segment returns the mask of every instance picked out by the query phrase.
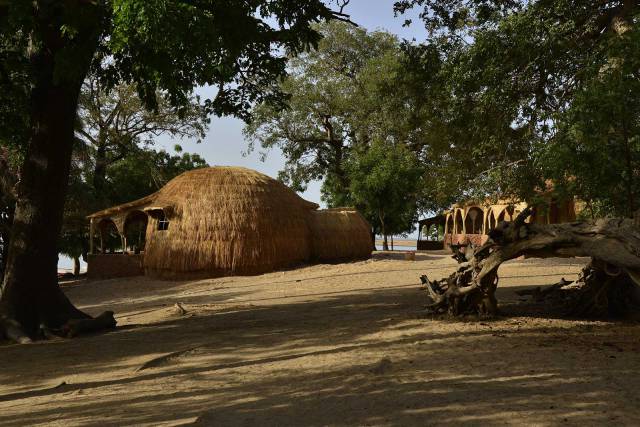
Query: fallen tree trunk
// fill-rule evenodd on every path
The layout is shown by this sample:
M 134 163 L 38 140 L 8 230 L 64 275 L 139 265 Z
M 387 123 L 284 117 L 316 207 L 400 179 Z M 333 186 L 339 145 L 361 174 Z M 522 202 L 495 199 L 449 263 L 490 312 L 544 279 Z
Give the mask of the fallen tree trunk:
M 489 233 L 489 240 L 479 248 L 467 247 L 465 253 L 459 252 L 453 256 L 461 263 L 459 269 L 447 278 L 437 281 L 431 281 L 425 276 L 420 277 L 432 302 L 427 308 L 432 313 L 447 313 L 454 316 L 466 314 L 492 315 L 497 313 L 498 307 L 495 292 L 498 285 L 498 268 L 503 262 L 525 255 L 532 257 L 591 257 L 592 261 L 585 267 L 577 281 L 573 284 L 565 283 L 546 293 L 546 297 L 557 298 L 560 293 L 565 314 L 572 316 L 591 317 L 625 316 L 640 312 L 640 232 L 637 219 L 601 219 L 596 221 L 546 225 L 525 223 L 532 212 L 527 208 L 512 222 L 502 222 Z

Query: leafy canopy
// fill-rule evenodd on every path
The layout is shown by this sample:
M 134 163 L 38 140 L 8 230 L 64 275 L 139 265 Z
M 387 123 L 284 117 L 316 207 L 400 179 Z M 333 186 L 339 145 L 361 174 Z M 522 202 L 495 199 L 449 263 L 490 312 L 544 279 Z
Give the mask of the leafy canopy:
M 557 197 L 582 197 L 587 203 L 607 205 L 610 212 L 627 215 L 637 208 L 638 176 L 636 137 L 637 110 L 634 105 L 637 88 L 637 59 L 640 55 L 638 36 L 639 5 L 633 0 L 584 2 L 539 0 L 535 1 L 497 0 L 404 0 L 396 2 L 396 10 L 401 13 L 411 7 L 422 7 L 421 17 L 432 37 L 426 45 L 412 50 L 413 67 L 417 81 L 433 89 L 434 96 L 424 102 L 442 113 L 436 117 L 436 128 L 456 156 L 466 156 L 468 163 L 453 158 L 445 169 L 458 170 L 466 177 L 459 185 L 484 197 L 489 194 L 531 199 L 552 180 Z M 437 51 L 442 63 L 439 73 L 419 72 L 422 59 L 433 56 L 432 51 Z M 606 169 L 619 172 L 622 179 L 616 177 Z
M 104 87 L 94 75 L 89 75 L 83 85 L 79 100 L 78 120 L 76 136 L 79 140 L 79 152 L 84 154 L 88 174 L 84 179 L 91 180 L 95 192 L 105 191 L 107 168 L 143 147 L 153 145 L 157 137 L 165 135 L 175 138 L 193 138 L 200 142 L 208 128 L 209 119 L 198 97 L 190 97 L 178 112 L 172 108 L 165 93 L 159 92 L 155 95 L 156 109 L 152 111 L 147 110 L 135 93 L 134 85 L 120 84 L 110 90 Z
M 398 84 L 403 56 L 398 39 L 390 34 L 378 31 L 371 32 L 338 22 L 333 22 L 317 27 L 323 37 L 317 48 L 292 60 L 290 68 L 291 73 L 280 85 L 281 90 L 289 95 L 288 108 L 283 111 L 266 104 L 259 105 L 253 111 L 253 120 L 244 131 L 252 150 L 258 143 L 265 151 L 279 147 L 287 160 L 284 170 L 279 174 L 281 179 L 298 190 L 303 190 L 309 181 L 323 180 L 322 197 L 331 206 L 341 206 L 354 204 L 349 193 L 350 179 L 346 166 L 354 151 L 368 146 L 374 140 L 418 146 L 417 141 L 423 137 L 417 129 L 413 106 Z
M 349 192 L 354 203 L 376 226 L 383 236 L 405 233 L 412 231 L 416 220 L 418 196 L 422 183 L 423 168 L 414 153 L 409 150 L 402 144 L 393 144 L 375 139 L 367 149 L 358 150 L 350 159 L 347 168 L 350 178 Z
M 246 119 L 252 103 L 267 102 L 279 103 L 283 98 L 271 82 L 285 75 L 288 55 L 295 55 L 318 43 L 320 36 L 310 25 L 315 22 L 344 17 L 333 12 L 320 0 L 301 0 L 295 2 L 280 0 L 109 0 L 58 2 L 11 2 L 2 0 L 0 6 L 0 143 L 24 144 L 29 123 L 29 106 L 30 89 L 40 76 L 30 64 L 30 52 L 36 52 L 40 47 L 54 43 L 56 60 L 55 76 L 56 84 L 63 85 L 84 79 L 83 61 L 92 61 L 92 72 L 100 78 L 104 86 L 111 88 L 121 83 L 133 84 L 143 102 L 151 108 L 157 107 L 157 92 L 164 91 L 170 104 L 177 108 L 188 105 L 192 91 L 196 86 L 212 86 L 218 90 L 214 98 L 203 101 L 207 112 L 219 115 L 234 115 Z

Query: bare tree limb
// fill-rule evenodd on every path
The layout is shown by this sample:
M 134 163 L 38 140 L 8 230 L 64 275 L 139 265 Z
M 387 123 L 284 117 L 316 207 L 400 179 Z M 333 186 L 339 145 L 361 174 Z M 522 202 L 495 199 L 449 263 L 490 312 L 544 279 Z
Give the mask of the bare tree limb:
M 441 281 L 429 282 L 425 275 L 421 279 L 433 304 L 427 308 L 435 312 L 447 312 L 452 315 L 473 313 L 480 314 L 497 314 L 497 302 L 494 295 L 498 284 L 498 269 L 503 262 L 525 255 L 532 257 L 591 257 L 592 261 L 584 270 L 577 287 L 582 289 L 574 307 L 570 310 L 573 315 L 605 315 L 611 312 L 619 312 L 640 309 L 637 292 L 632 291 L 640 282 L 640 230 L 635 219 L 611 218 L 585 222 L 545 225 L 527 223 L 526 219 L 531 215 L 531 209 L 526 209 L 512 222 L 503 222 L 490 232 L 488 242 L 465 255 L 458 254 L 459 261 L 463 262 L 457 271 Z

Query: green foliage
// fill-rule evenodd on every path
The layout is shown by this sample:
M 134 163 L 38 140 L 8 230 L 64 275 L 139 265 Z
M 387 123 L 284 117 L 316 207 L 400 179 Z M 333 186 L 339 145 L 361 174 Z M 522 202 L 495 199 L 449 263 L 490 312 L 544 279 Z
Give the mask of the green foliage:
M 531 201 L 551 181 L 557 197 L 580 197 L 592 206 L 609 206 L 604 210 L 619 215 L 629 215 L 637 206 L 637 126 L 638 111 L 636 105 L 638 73 L 638 7 L 635 2 L 589 1 L 578 4 L 572 1 L 403 0 L 395 3 L 399 13 L 411 7 L 421 7 L 423 20 L 432 37 L 425 46 L 409 48 L 414 51 L 408 69 L 417 70 L 413 77 L 431 89 L 435 96 L 424 101 L 425 108 L 441 113 L 426 115 L 435 119 L 434 127 L 450 148 L 452 156 L 441 156 L 442 169 L 450 173 L 439 175 L 450 181 L 454 171 L 458 171 L 460 193 L 467 197 L 511 196 Z M 420 51 L 433 51 L 443 60 L 436 75 L 428 70 L 420 73 Z
M 423 9 L 420 17 L 424 22 L 426 28 L 431 35 L 446 32 L 464 35 L 478 27 L 487 27 L 492 25 L 509 14 L 520 11 L 527 2 L 519 0 L 397 0 L 394 5 L 395 11 L 402 14 L 409 9 L 419 7 Z M 557 3 L 549 1 L 548 4 Z
M 577 196 L 588 203 L 600 215 L 631 216 L 640 206 L 640 97 L 640 32 L 633 31 L 620 38 L 612 39 L 606 59 L 582 71 L 592 74 L 584 87 L 578 90 L 570 107 L 557 116 L 557 131 L 549 143 L 541 147 L 539 161 L 545 168 L 545 176 L 552 178 L 558 191 Z
M 404 147 L 402 153 L 390 160 L 396 162 L 427 163 L 435 151 L 428 151 L 428 135 L 422 123 L 423 113 L 416 109 L 415 99 L 426 96 L 415 86 L 416 79 L 404 79 L 403 66 L 405 55 L 396 37 L 384 32 L 373 32 L 336 22 L 318 27 L 324 37 L 316 50 L 304 54 L 291 61 L 291 75 L 281 83 L 281 89 L 290 96 L 287 110 L 281 111 L 263 103 L 254 110 L 254 119 L 244 130 L 252 150 L 257 142 L 265 151 L 276 147 L 282 150 L 287 162 L 279 178 L 299 191 L 303 190 L 311 180 L 322 180 L 322 198 L 330 207 L 354 205 L 361 209 L 379 231 L 381 226 L 377 202 L 363 200 L 364 194 L 374 198 L 373 186 L 366 189 L 358 187 L 367 167 L 375 163 L 382 147 Z M 430 206 L 422 196 L 433 190 L 414 186 L 418 180 L 412 174 L 412 181 L 404 183 L 403 191 L 411 188 L 410 202 L 402 201 L 395 209 L 386 205 L 384 218 L 388 233 L 401 233 L 409 230 L 418 208 Z M 389 173 L 391 169 L 384 169 L 371 184 L 379 186 L 379 191 L 386 191 L 389 185 L 398 190 L 398 178 Z M 382 168 L 399 166 L 384 162 Z M 432 157 L 431 163 L 438 164 Z
M 414 153 L 402 144 L 396 144 L 375 140 L 369 147 L 357 150 L 349 161 L 347 168 L 350 179 L 350 194 L 353 201 L 377 230 L 384 236 L 407 233 L 413 231 L 415 222 L 417 218 L 417 200 L 422 183 L 423 170 Z
M 203 101 L 208 113 L 246 118 L 252 103 L 267 101 L 278 104 L 284 99 L 272 81 L 285 76 L 287 55 L 295 55 L 317 44 L 321 36 L 309 25 L 321 21 L 338 17 L 320 0 L 285 1 L 281 0 L 259 0 L 244 2 L 229 0 L 178 1 L 174 0 L 112 0 L 73 2 L 1 2 L 0 10 L 0 143 L 25 143 L 28 137 L 30 88 L 39 77 L 39 70 L 30 63 L 33 54 L 57 37 L 55 83 L 65 85 L 84 80 L 84 62 L 93 60 L 92 70 L 106 88 L 113 88 L 122 83 L 133 84 L 146 106 L 157 108 L 157 91 L 162 91 L 171 105 L 178 108 L 189 105 L 193 89 L 197 86 L 214 86 L 217 90 L 215 97 Z
M 153 150 L 154 138 L 164 134 L 177 138 L 200 138 L 204 136 L 209 120 L 197 97 L 193 97 L 178 110 L 171 107 L 163 92 L 156 93 L 156 110 L 148 111 L 138 97 L 134 86 L 121 84 L 108 92 L 94 75 L 90 75 L 84 83 L 79 100 L 78 123 L 70 179 L 59 246 L 61 252 L 75 259 L 88 252 L 89 240 L 86 217 L 93 212 L 143 197 L 158 190 L 170 179 L 187 170 L 208 165 L 200 156 L 186 153 L 180 156 L 171 156 L 166 152 Z M 119 242 L 119 236 L 114 236 L 114 241 Z
M 420 231 L 422 239 L 429 241 L 442 241 L 444 236 L 444 226 L 434 224 L 429 227 L 425 226 L 424 225 Z
M 146 149 L 134 153 L 111 167 L 107 178 L 108 182 L 107 186 L 109 199 L 113 205 L 124 203 L 144 197 L 158 190 L 173 178 L 187 171 L 208 166 L 207 162 L 198 154 L 182 153 L 178 155 L 172 155 L 163 150 L 158 151 Z
M 95 76 L 90 75 L 85 82 L 79 100 L 78 123 L 76 135 L 84 145 L 85 158 L 92 164 L 85 166 L 91 169 L 88 177 L 97 193 L 104 191 L 107 168 L 114 163 L 125 158 L 139 147 L 152 145 L 155 138 L 163 134 L 176 138 L 192 138 L 199 142 L 203 138 L 208 127 L 209 119 L 198 97 L 192 97 L 179 109 L 172 108 L 165 93 L 159 91 L 155 96 L 156 110 L 149 111 L 136 95 L 136 89 L 131 85 L 121 84 L 108 91 Z
M 136 82 L 141 99 L 154 106 L 156 91 L 160 88 L 168 91 L 171 102 L 176 105 L 185 104 L 194 85 L 212 85 L 219 89 L 216 97 L 206 102 L 207 110 L 220 116 L 231 114 L 246 118 L 248 109 L 252 103 L 265 101 L 278 102 L 281 98 L 271 83 L 274 79 L 285 75 L 286 58 L 282 53 L 296 54 L 319 42 L 319 35 L 309 27 L 309 23 L 333 17 L 329 9 L 319 0 L 307 0 L 295 2 L 270 0 L 239 2 L 233 0 L 190 2 L 162 0 L 146 1 L 118 0 L 112 2 L 111 15 L 112 31 L 102 47 L 112 59 L 104 72 L 109 81 L 115 77 L 129 83 Z
M 291 61 L 290 76 L 281 83 L 280 89 L 289 96 L 287 109 L 283 111 L 263 103 L 253 110 L 253 121 L 245 129 L 250 151 L 257 142 L 265 151 L 277 147 L 281 149 L 288 162 L 279 177 L 297 190 L 303 190 L 310 181 L 324 179 L 323 197 L 331 205 L 341 205 L 347 202 L 346 190 L 349 186 L 343 165 L 355 145 L 368 143 L 386 124 L 382 113 L 389 110 L 381 98 L 370 92 L 380 90 L 383 81 L 389 81 L 398 65 L 400 52 L 397 39 L 387 33 L 379 32 L 368 33 L 363 29 L 335 21 L 317 28 L 324 37 L 316 48 Z
M 465 128 L 469 117 L 458 113 L 464 112 L 464 108 L 457 108 L 452 96 L 449 75 L 451 69 L 448 57 L 457 51 L 458 45 L 441 39 L 437 44 L 417 45 L 405 42 L 402 47 L 403 53 L 401 68 L 394 81 L 395 92 L 398 96 L 398 101 L 406 106 L 402 116 L 406 118 L 406 127 L 410 136 L 408 145 L 412 151 L 417 152 L 425 170 L 419 205 L 421 212 L 436 212 L 467 196 L 468 190 L 467 184 L 474 176 L 479 163 L 469 155 L 469 133 Z

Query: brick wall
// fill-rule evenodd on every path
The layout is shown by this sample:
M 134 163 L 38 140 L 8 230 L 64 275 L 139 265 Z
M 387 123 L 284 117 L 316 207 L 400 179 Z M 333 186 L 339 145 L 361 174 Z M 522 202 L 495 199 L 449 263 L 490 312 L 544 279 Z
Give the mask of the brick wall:
M 444 238 L 444 243 L 447 248 L 452 244 L 467 244 L 470 242 L 477 246 L 484 244 L 488 239 L 488 235 L 478 234 L 446 234 Z
M 440 250 L 444 249 L 444 243 L 441 241 L 431 241 L 421 240 L 417 242 L 417 250 Z
M 143 262 L 143 254 L 90 254 L 87 261 L 88 267 L 87 274 L 89 278 L 96 279 L 103 279 L 123 277 L 139 276 L 144 275 Z

